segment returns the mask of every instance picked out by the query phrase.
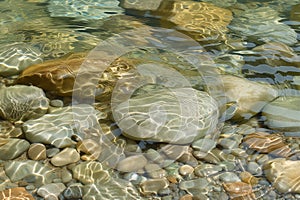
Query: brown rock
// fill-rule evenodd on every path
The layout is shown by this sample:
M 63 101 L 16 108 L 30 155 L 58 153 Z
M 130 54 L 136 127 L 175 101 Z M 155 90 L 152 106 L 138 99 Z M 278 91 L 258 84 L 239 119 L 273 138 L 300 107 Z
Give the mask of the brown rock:
M 171 15 L 165 18 L 171 22 L 176 24 L 180 30 L 186 31 L 190 33 L 194 36 L 196 40 L 202 40 L 210 38 L 214 38 L 215 39 L 223 37 L 225 32 L 228 30 L 227 25 L 232 21 L 232 15 L 231 11 L 223 8 L 218 7 L 210 3 L 203 2 L 185 1 L 176 1 L 171 5 L 167 4 L 160 9 Z
M 35 144 L 31 144 L 29 148 L 27 154 L 28 152 L 28 157 L 33 160 L 42 160 L 46 159 L 47 155 L 46 157 L 46 149 L 45 145 L 44 145 L 40 143 L 33 143 Z
M 50 60 L 40 64 L 33 65 L 25 69 L 18 78 L 17 83 L 30 85 L 34 85 L 43 89 L 47 91 L 51 91 L 58 95 L 65 96 L 71 96 L 76 75 L 77 72 L 84 60 L 87 53 L 78 53 L 76 54 L 72 54 L 56 60 Z
M 85 155 L 81 156 L 81 159 L 84 160 L 95 160 L 99 157 L 101 152 L 101 148 L 100 144 L 95 141 L 91 139 L 85 139 L 77 143 L 76 147 L 78 152 L 80 153 L 81 152 L 85 153 Z
M 228 193 L 232 200 L 238 200 L 242 199 L 245 200 L 249 200 L 256 199 L 255 195 L 252 190 L 252 186 L 246 183 L 242 182 L 234 182 L 230 183 L 223 183 L 223 186 L 226 192 Z
M 24 189 L 26 188 L 20 187 L 16 187 L 18 188 L 13 188 L 5 190 L 0 192 L 0 199 L 6 200 L 4 199 L 15 200 L 34 200 L 34 197 L 29 193 Z
M 299 160 L 295 161 L 287 160 L 283 158 L 277 158 L 266 163 L 263 168 L 264 168 L 264 172 L 267 178 L 278 191 L 282 193 L 290 192 L 295 193 L 300 193 L 300 178 L 299 180 L 300 174 L 300 169 L 299 171 L 300 162 Z
M 290 154 L 291 150 L 287 144 L 286 145 L 280 136 L 281 135 L 275 134 L 270 134 L 262 132 L 258 132 L 256 133 L 250 134 L 245 137 L 243 141 L 243 144 L 250 148 L 255 150 L 261 153 L 267 153 L 280 157 L 286 157 Z
M 244 171 L 239 174 L 241 175 L 239 175 L 242 181 L 242 182 L 252 185 L 256 185 L 258 183 L 259 179 L 255 177 L 250 173 L 246 171 Z

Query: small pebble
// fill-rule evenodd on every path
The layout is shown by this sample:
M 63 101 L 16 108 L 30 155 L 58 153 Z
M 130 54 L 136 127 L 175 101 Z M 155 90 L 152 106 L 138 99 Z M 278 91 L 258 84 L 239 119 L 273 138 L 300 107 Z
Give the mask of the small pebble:
M 65 190 L 66 186 L 64 184 L 60 183 L 50 183 L 52 184 L 48 184 L 44 185 L 37 190 L 37 194 L 40 196 L 46 198 L 44 199 L 59 200 L 58 196 Z
M 147 159 L 142 155 L 133 155 L 135 156 L 130 156 L 120 161 L 117 165 L 117 170 L 123 172 L 135 172 L 141 169 L 146 166 L 147 162 Z
M 62 100 L 56 99 L 55 100 L 51 100 L 50 103 L 51 106 L 56 107 L 63 107 L 64 104 Z
M 260 176 L 261 174 L 262 176 L 262 170 L 261 166 L 260 166 L 255 162 L 249 162 L 247 166 L 247 172 L 248 170 L 251 174 Z
M 228 183 L 231 182 L 238 182 L 242 181 L 240 179 L 235 173 L 231 172 L 224 172 L 226 173 L 222 173 L 219 177 L 220 181 Z
M 179 173 L 184 176 L 187 175 L 192 174 L 194 172 L 194 168 L 188 165 L 184 165 L 179 168 Z
M 169 183 L 169 181 L 167 179 L 163 178 L 161 179 L 149 179 L 145 181 L 140 184 L 141 190 L 141 191 L 144 195 L 151 194 L 157 194 L 159 190 L 163 189 L 168 187 Z

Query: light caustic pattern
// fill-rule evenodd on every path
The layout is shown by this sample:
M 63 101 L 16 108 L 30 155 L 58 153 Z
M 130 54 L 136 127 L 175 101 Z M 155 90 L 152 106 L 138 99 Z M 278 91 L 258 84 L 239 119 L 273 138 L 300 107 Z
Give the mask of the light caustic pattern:
M 95 104 L 95 97 L 99 92 L 98 86 L 100 78 L 115 60 L 132 52 L 150 49 L 158 49 L 164 52 L 171 52 L 177 59 L 181 58 L 193 68 L 193 72 L 197 73 L 196 78 L 203 80 L 207 92 L 194 89 L 193 83 L 177 69 L 163 64 L 147 61 L 135 64 L 117 79 L 111 92 L 110 106 L 114 120 L 125 136 L 132 139 L 169 143 L 158 151 L 162 154 L 174 153 L 180 147 L 181 151 L 172 158 L 177 159 L 193 140 L 207 136 L 214 138 L 219 118 L 219 108 L 223 101 L 219 99 L 223 96 L 222 84 L 215 69 L 202 60 L 204 50 L 197 42 L 183 34 L 174 30 L 159 28 L 142 27 L 137 29 L 127 31 L 101 42 L 96 48 L 91 51 L 81 66 L 74 84 L 74 90 L 72 99 L 74 104 L 82 103 L 87 104 Z M 99 125 L 99 135 L 92 138 L 102 146 L 103 151 L 98 160 L 107 162 L 111 167 L 115 167 L 117 162 L 124 158 L 124 148 L 112 142 L 101 130 L 101 126 Z M 87 139 L 92 137 L 86 134 Z

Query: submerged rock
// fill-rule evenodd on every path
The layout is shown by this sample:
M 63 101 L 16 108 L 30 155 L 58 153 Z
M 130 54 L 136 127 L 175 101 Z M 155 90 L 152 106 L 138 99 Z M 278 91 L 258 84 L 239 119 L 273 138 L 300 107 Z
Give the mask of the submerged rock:
M 137 0 L 133 1 L 129 0 L 120 0 L 120 6 L 121 6 L 126 9 L 132 9 L 142 11 L 150 11 L 148 10 L 154 11 L 158 9 L 160 5 L 163 0 L 154 0 L 150 1 L 146 0 Z
M 3 46 L 1 46 L 0 57 L 0 75 L 5 76 L 10 76 L 18 74 L 22 71 L 27 67 L 34 64 L 40 63 L 44 60 L 41 57 L 41 52 L 34 48 L 26 44 L 22 43 L 14 43 L 16 44 L 11 44 Z
M 273 155 L 273 156 L 286 157 L 290 154 L 291 150 L 288 145 L 284 143 L 283 138 L 276 134 L 270 134 L 262 132 L 256 132 L 258 133 L 253 133 L 246 136 L 243 141 L 243 145 L 247 146 L 248 148 L 253 149 L 261 153 L 267 153 Z
M 82 198 L 84 200 L 105 199 L 111 199 L 126 200 L 131 199 L 140 200 L 144 199 L 144 198 L 140 196 L 140 195 L 134 186 L 128 181 L 121 179 L 115 178 L 104 184 L 95 184 L 85 185 L 83 188 L 83 192 L 84 194 Z
M 164 7 L 163 5 L 159 10 L 165 11 L 166 14 L 169 14 L 169 16 L 165 18 L 169 21 L 177 25 L 177 28 L 181 30 L 186 31 L 190 34 L 197 40 L 203 40 L 218 39 L 222 38 L 227 30 L 227 25 L 231 22 L 232 18 L 232 14 L 230 10 L 223 8 L 218 7 L 211 3 L 202 2 L 186 1 L 176 1 L 171 5 L 167 3 Z
M 30 144 L 26 140 L 13 138 L 1 139 L 0 137 L 0 160 L 10 160 L 14 159 L 18 157 L 28 149 Z
M 51 91 L 56 94 L 62 96 L 71 96 L 77 72 L 84 60 L 86 55 L 85 53 L 79 53 L 77 54 L 72 54 L 59 59 L 47 61 L 43 63 L 31 66 L 22 72 L 18 78 L 17 83 L 22 84 L 31 84 L 41 88 L 47 91 Z
M 34 200 L 35 198 L 22 187 L 15 187 L 17 188 L 12 188 L 4 190 L 0 192 L 0 199 L 7 200 L 5 199 L 15 200 L 19 199 L 26 200 Z
M 242 12 L 237 14 L 237 15 L 232 22 L 229 27 L 233 31 L 245 36 L 249 37 L 261 42 L 271 42 L 269 41 L 277 42 L 281 42 L 288 45 L 294 45 L 297 41 L 297 34 L 292 28 L 287 25 L 278 21 L 282 20 L 280 19 L 278 11 L 274 10 L 269 7 L 261 7 L 257 8 L 247 9 Z
M 224 85 L 225 94 L 228 98 L 230 102 L 235 102 L 238 108 L 234 116 L 234 118 L 239 120 L 244 119 L 248 119 L 262 110 L 263 107 L 278 96 L 277 91 L 269 85 L 250 81 L 244 78 L 237 77 L 228 75 L 224 75 L 222 78 Z
M 50 144 L 60 148 L 66 147 L 70 146 L 75 143 L 71 138 L 73 136 L 79 136 L 84 137 L 85 132 L 87 134 L 91 131 L 95 131 L 95 135 L 98 132 L 99 124 L 97 120 L 100 118 L 100 113 L 91 106 L 90 105 L 80 104 L 81 105 L 76 105 L 59 109 L 56 110 L 37 119 L 29 120 L 24 123 L 22 127 L 26 137 L 29 141 L 34 142 L 39 142 L 45 144 Z M 89 137 L 93 136 L 90 133 Z
M 49 100 L 45 96 L 43 90 L 34 86 L 14 85 L 16 86 L 4 87 L 0 88 L 0 117 L 8 120 L 15 121 L 20 120 L 25 121 L 25 120 L 37 118 L 43 115 L 47 112 L 49 104 Z
M 207 135 L 213 134 L 217 127 L 219 114 L 217 102 L 205 92 L 198 91 L 191 88 L 181 88 L 171 89 L 157 88 L 150 86 L 145 86 L 144 88 L 147 93 L 138 94 L 130 99 L 116 106 L 113 111 L 115 120 L 125 136 L 137 140 L 147 140 L 159 142 L 164 142 L 176 144 L 186 144 L 194 141 Z
M 58 196 L 65 190 L 66 186 L 62 183 L 52 183 L 44 185 L 37 190 L 37 194 L 45 199 L 48 199 L 59 200 Z
M 38 187 L 39 186 L 50 183 L 56 178 L 56 175 L 54 174 L 52 169 L 48 167 L 37 161 L 25 160 L 27 161 L 9 161 L 4 164 L 4 169 L 6 174 L 10 179 L 13 182 L 15 182 L 23 180 L 26 182 L 31 183 Z
M 51 158 L 51 163 L 55 166 L 62 166 L 67 165 L 69 164 L 78 162 L 80 159 L 80 155 L 75 149 L 71 148 L 66 148 Z
M 119 1 L 115 0 L 105 1 L 107 0 L 90 1 L 86 1 L 82 0 L 78 1 L 63 1 L 63 2 L 59 0 L 50 0 L 48 7 L 49 12 L 51 17 L 68 17 L 75 18 L 78 20 L 97 20 L 109 17 L 114 15 L 118 15 L 123 13 L 123 9 L 118 6 L 119 2 Z
M 296 96 L 287 96 L 285 97 L 280 97 L 272 102 L 266 105 L 262 111 L 262 113 L 266 118 L 265 124 L 270 128 L 273 129 L 288 132 L 298 132 L 299 135 L 300 121 L 300 97 Z
M 282 193 L 292 192 L 293 193 L 300 193 L 299 181 L 300 173 L 299 169 L 300 161 L 294 161 L 288 160 L 281 158 L 277 158 L 279 159 L 275 159 L 268 162 L 264 165 L 264 172 L 267 178 L 278 191 Z

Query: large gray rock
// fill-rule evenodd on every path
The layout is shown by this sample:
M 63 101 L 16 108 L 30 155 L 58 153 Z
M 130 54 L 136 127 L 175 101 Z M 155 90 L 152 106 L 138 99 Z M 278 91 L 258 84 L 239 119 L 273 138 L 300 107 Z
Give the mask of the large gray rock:
M 51 183 L 53 179 L 57 178 L 52 169 L 48 167 L 37 161 L 34 161 L 29 160 L 25 161 L 11 161 L 4 163 L 4 169 L 6 174 L 10 179 L 13 182 L 19 181 L 23 180 L 29 183 L 31 183 L 38 187 L 45 184 Z
M 287 132 L 299 132 L 300 128 L 300 97 L 298 96 L 289 96 L 291 97 L 285 96 L 287 97 L 280 97 L 275 100 L 267 105 L 266 105 L 262 111 L 262 114 L 267 117 L 265 123 L 269 128 Z
M 71 136 L 82 134 L 86 131 L 94 131 L 97 133 L 99 126 L 98 120 L 100 117 L 100 113 L 91 106 L 82 104 L 80 105 L 75 105 L 71 107 L 66 107 L 56 110 L 37 119 L 31 120 L 26 121 L 23 125 L 23 129 L 25 133 L 26 138 L 31 142 L 37 142 L 45 144 L 50 144 L 55 146 L 59 148 L 70 146 L 75 143 L 71 140 Z
M 49 100 L 45 96 L 43 90 L 34 86 L 14 85 L 16 86 L 4 87 L 0 87 L 0 117 L 9 120 L 14 121 L 21 120 L 23 121 L 34 118 L 37 118 L 43 115 L 47 112 L 49 104 Z
M 0 160 L 9 160 L 14 159 L 21 155 L 23 153 L 28 149 L 30 144 L 25 140 L 21 139 L 11 138 L 4 139 L 0 138 Z
M 125 136 L 137 140 L 147 140 L 159 142 L 164 142 L 176 144 L 186 144 L 194 141 L 207 135 L 213 134 L 217 127 L 219 114 L 217 102 L 205 92 L 200 91 L 190 88 L 177 88 L 173 89 L 159 88 L 155 86 L 146 86 L 141 90 L 145 90 L 128 100 L 116 106 L 113 111 L 115 120 Z

